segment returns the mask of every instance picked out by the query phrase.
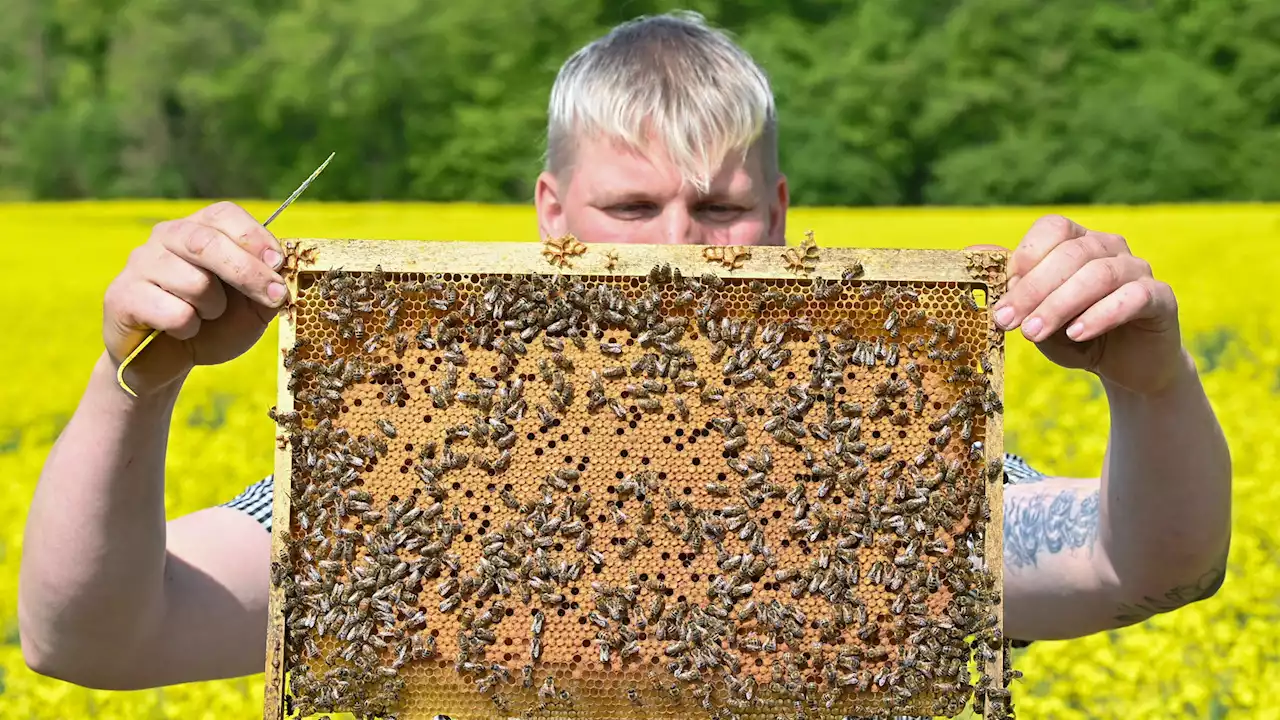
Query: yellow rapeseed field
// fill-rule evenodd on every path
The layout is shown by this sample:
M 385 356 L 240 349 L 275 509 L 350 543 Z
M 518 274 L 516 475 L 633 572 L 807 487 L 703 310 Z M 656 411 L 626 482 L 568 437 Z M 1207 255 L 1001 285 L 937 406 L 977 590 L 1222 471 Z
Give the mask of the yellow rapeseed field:
M 1275 437 L 1280 414 L 1280 314 L 1273 307 L 1280 284 L 1280 205 L 1055 209 L 1088 226 L 1123 234 L 1178 294 L 1186 342 L 1195 354 L 1230 441 L 1235 463 L 1235 532 L 1227 584 L 1215 598 L 1135 627 L 1075 641 L 1038 643 L 1017 659 L 1027 678 L 1014 688 L 1017 707 L 1024 718 L 1280 718 L 1280 566 L 1280 446 Z M 77 403 L 84 380 L 100 350 L 101 299 L 106 285 L 157 221 L 195 211 L 195 201 L 0 205 L 0 299 L 6 340 L 0 362 L 0 702 L 5 718 L 183 718 L 247 718 L 261 713 L 262 676 L 129 693 L 89 691 L 33 675 L 22 662 L 16 623 L 16 588 L 26 507 L 50 445 Z M 181 396 L 170 446 L 167 495 L 170 517 L 226 500 L 271 470 L 274 429 L 265 414 L 274 394 L 274 328 L 257 348 L 236 362 L 196 372 Z M 1010 339 L 1006 406 L 1007 446 L 1050 474 L 1096 475 L 1105 446 L 1109 422 L 1099 385 L 1091 377 L 1054 368 L 1018 335 Z M 281 237 L 533 240 L 536 236 L 533 212 L 525 207 L 302 203 L 285 212 L 272 228 Z M 791 214 L 788 230 L 794 239 L 810 228 L 823 245 L 958 248 L 971 243 L 997 243 L 1012 247 L 1043 208 L 990 210 L 927 209 L 895 210 L 799 209 Z M 264 218 L 274 203 L 253 202 L 248 210 Z

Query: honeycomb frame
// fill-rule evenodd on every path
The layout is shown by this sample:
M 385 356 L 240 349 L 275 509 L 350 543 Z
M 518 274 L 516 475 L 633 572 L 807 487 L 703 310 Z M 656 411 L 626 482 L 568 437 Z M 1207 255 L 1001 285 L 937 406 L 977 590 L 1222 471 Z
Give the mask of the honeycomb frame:
M 368 697 L 371 685 L 350 695 L 363 704 L 355 708 L 305 704 L 314 713 L 344 710 L 358 715 L 424 718 L 444 714 L 456 720 L 491 717 L 670 718 L 692 712 L 718 717 L 841 717 L 856 714 L 956 715 L 973 696 L 987 717 L 1009 717 L 1007 642 L 1003 639 L 1002 482 L 990 481 L 1002 458 L 1003 335 L 990 318 L 990 307 L 1004 290 L 1006 256 L 1001 252 L 817 247 L 811 236 L 803 248 L 803 263 L 787 256 L 788 248 L 761 247 L 728 264 L 709 246 L 573 245 L 581 250 L 566 256 L 536 244 L 294 239 L 287 242 L 284 274 L 294 301 L 280 313 L 277 418 L 303 408 L 299 387 L 311 388 L 311 414 L 302 424 L 314 429 L 316 386 L 295 379 L 299 337 L 314 341 L 302 352 L 320 353 L 322 331 L 343 357 L 358 355 L 378 327 L 345 340 L 319 314 L 336 306 L 319 298 L 327 276 L 357 278 L 368 286 L 441 279 L 448 288 L 461 288 L 447 308 L 422 300 L 407 301 L 438 332 L 441 318 L 481 295 L 486 283 L 520 282 L 554 292 L 609 287 L 598 295 L 652 314 L 634 321 L 670 333 L 672 325 L 686 328 L 669 343 L 681 346 L 695 362 L 693 377 L 719 381 L 725 358 L 749 358 L 750 367 L 773 376 L 771 389 L 755 376 L 724 372 L 722 394 L 748 401 L 725 411 L 726 400 L 706 400 L 700 393 L 715 382 L 655 392 L 671 372 L 624 369 L 654 351 L 654 339 L 616 324 L 599 323 L 581 346 L 560 335 L 554 351 L 546 323 L 522 351 L 504 350 L 516 362 L 497 386 L 510 389 L 517 376 L 523 379 L 527 409 L 521 418 L 501 427 L 518 436 L 496 472 L 496 446 L 438 432 L 477 415 L 475 406 L 452 399 L 433 411 L 433 393 L 451 365 L 439 347 L 394 347 L 386 337 L 371 354 L 394 366 L 405 397 L 391 406 L 379 386 L 388 387 L 385 377 L 371 383 L 363 376 L 348 388 L 362 394 L 333 400 L 350 435 L 396 446 L 347 476 L 371 496 L 367 504 L 375 512 L 403 512 L 400 495 L 416 507 L 425 476 L 414 472 L 414 443 L 399 443 L 433 428 L 439 443 L 490 464 L 478 476 L 476 462 L 460 468 L 436 495 L 443 498 L 437 526 L 452 515 L 455 531 L 444 533 L 448 548 L 461 541 L 461 551 L 443 569 L 435 556 L 425 564 L 438 574 L 421 579 L 416 604 L 399 602 L 384 626 L 404 648 L 406 635 L 430 636 L 434 654 L 412 644 L 411 660 L 392 663 L 383 649 L 381 672 L 394 676 L 395 689 L 376 696 L 394 698 L 378 706 Z M 298 710 L 288 676 L 304 642 L 290 643 L 289 619 L 310 596 L 299 598 L 298 581 L 318 576 L 298 559 L 301 489 L 294 487 L 303 431 L 282 422 L 277 442 L 264 718 L 281 718 Z M 812 310 L 811 330 L 786 325 L 786 336 L 809 347 L 811 359 L 826 332 L 829 346 L 821 357 L 840 372 L 839 388 L 826 381 L 795 425 L 789 415 L 802 398 L 787 392 L 810 373 L 799 352 L 769 368 L 760 338 L 738 327 L 735 346 L 718 355 L 702 323 L 709 312 L 744 323 L 754 316 L 757 330 L 796 321 L 799 309 Z M 559 565 L 541 576 L 524 566 L 516 573 L 526 588 L 535 574 L 544 580 L 526 603 L 512 581 L 494 611 L 493 596 L 476 600 L 480 574 L 500 580 L 491 561 L 481 574 L 470 573 L 485 556 L 481 536 L 503 538 L 500 554 L 520 543 L 525 558 L 538 548 L 513 536 L 536 517 L 539 542 L 548 521 L 574 526 L 574 536 L 559 534 L 557 526 L 542 547 Z M 841 457 L 829 452 L 832 443 L 810 433 L 812 458 L 796 447 L 788 450 L 779 433 L 812 431 L 824 403 L 839 411 L 825 410 L 828 436 L 831 421 L 858 421 L 862 440 L 844 442 L 846 461 L 852 444 L 863 476 L 851 482 L 860 502 L 840 489 L 844 487 L 844 472 L 837 484 L 829 473 Z M 328 668 L 326 683 L 357 686 L 357 667 L 337 658 L 333 638 L 322 638 L 307 651 L 311 665 Z M 967 511 L 940 516 L 953 525 L 903 530 L 905 500 L 930 508 L 967 498 Z M 352 586 L 354 564 L 376 569 L 377 544 L 357 551 L 339 571 L 324 573 L 334 601 Z M 974 685 L 955 677 L 952 691 L 922 690 L 920 677 L 941 688 L 940 668 L 969 667 L 974 655 L 982 678 Z M 465 346 L 467 355 L 501 356 L 504 339 L 519 334 L 496 325 L 483 344 Z M 966 396 L 963 388 L 981 388 L 988 411 L 954 423 L 952 416 Z M 449 393 L 490 393 L 476 379 L 488 374 L 468 361 Z M 561 413 L 551 380 L 563 359 L 576 393 Z M 900 511 L 889 520 L 876 513 L 874 529 L 844 519 L 839 503 L 845 498 L 852 518 L 866 516 L 872 501 Z M 820 521 L 865 538 L 844 548 L 835 533 L 796 525 L 821 511 Z M 615 451 L 613 480 L 591 478 L 591 454 Z M 624 366 L 623 377 L 600 378 L 614 400 L 601 404 L 591 373 L 604 367 Z M 343 517 L 349 536 L 362 531 L 367 542 L 382 517 Z M 747 489 L 766 444 L 773 454 L 765 473 L 766 493 Z M 913 459 L 894 451 L 876 460 L 877 449 L 892 444 L 894 435 L 921 452 Z M 531 663 L 533 618 L 540 611 L 540 660 Z M 316 521 L 307 520 L 311 538 L 324 535 L 325 548 L 339 542 Z M 929 660 L 907 653 L 927 629 Z M 913 312 L 932 301 L 953 323 Z M 651 459 L 692 457 L 678 473 L 673 463 L 647 467 Z M 429 457 L 417 448 L 418 465 L 439 470 L 442 454 Z M 424 555 L 396 550 L 397 559 L 422 569 Z M 652 286 L 668 290 L 652 308 L 641 302 Z M 766 417 L 785 418 L 766 431 L 764 421 L 766 398 L 779 396 Z M 836 566 L 856 566 L 859 576 L 846 586 Z M 371 624 L 366 592 L 355 631 Z M 371 415 L 391 417 L 396 438 L 383 431 Z M 965 539 L 973 569 L 951 564 L 960 559 Z M 595 489 L 594 503 L 579 513 L 583 492 Z M 666 595 L 664 610 L 652 614 L 652 598 Z M 678 288 L 701 287 L 694 304 Z M 406 608 L 421 610 L 406 633 Z M 845 395 L 846 382 L 857 382 L 862 394 Z M 593 543 L 583 546 L 581 525 L 592 531 Z M 570 415 L 581 420 L 586 404 L 595 406 L 581 423 L 567 422 Z M 780 493 L 802 487 L 797 503 Z M 534 404 L 551 410 L 555 421 L 534 411 Z M 537 499 L 564 496 L 540 510 Z M 520 668 L 534 666 L 532 688 Z M 842 394 L 839 402 L 825 400 L 827 389 Z M 437 602 L 459 598 L 448 613 Z M 677 412 L 673 399 L 678 393 L 688 396 Z M 773 350 L 784 347 L 779 332 L 773 336 Z M 898 345 L 888 366 L 885 346 Z M 933 485 L 925 492 L 920 480 L 928 473 Z M 700 447 L 711 462 L 700 470 Z M 881 398 L 888 407 L 867 415 Z M 889 342 L 872 348 L 872 335 Z M 519 507 L 506 506 L 504 489 Z M 412 364 L 428 365 L 419 378 Z M 682 529 L 675 518 L 682 511 L 687 521 Z M 371 677 L 377 673 L 371 660 L 365 665 Z M 965 299 L 985 294 L 985 304 Z M 925 370 L 908 374 L 909 362 Z M 441 590 L 463 584 L 448 597 Z M 405 458 L 397 469 L 390 455 Z M 966 618 L 960 631 L 952 618 Z

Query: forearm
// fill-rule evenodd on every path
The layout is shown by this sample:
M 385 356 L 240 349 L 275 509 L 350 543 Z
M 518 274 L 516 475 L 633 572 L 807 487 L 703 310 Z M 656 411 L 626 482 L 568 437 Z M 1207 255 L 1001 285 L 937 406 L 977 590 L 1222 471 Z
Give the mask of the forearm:
M 1133 622 L 1196 600 L 1215 592 L 1225 572 L 1225 558 L 1230 536 L 1231 494 L 1231 464 L 1227 444 L 1189 356 L 1184 352 L 1185 367 L 1165 391 L 1145 397 L 1104 382 L 1110 406 L 1111 431 L 1101 479 L 1099 542 L 1103 577 L 1114 582 L 1121 603 L 1116 619 Z
M 131 399 L 117 387 L 110 360 L 104 355 L 96 364 L 78 408 L 51 451 L 38 484 L 27 521 L 20 580 L 19 617 L 24 653 L 35 667 L 74 673 L 81 662 L 92 664 L 104 651 L 127 657 L 129 647 L 143 637 L 162 612 L 166 551 L 164 499 L 164 465 L 168 430 L 177 391 Z

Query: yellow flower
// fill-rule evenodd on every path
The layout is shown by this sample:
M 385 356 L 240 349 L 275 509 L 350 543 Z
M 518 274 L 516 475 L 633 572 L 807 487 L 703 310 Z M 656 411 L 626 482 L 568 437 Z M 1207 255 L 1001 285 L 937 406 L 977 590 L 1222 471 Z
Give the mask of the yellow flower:
M 1280 230 L 1274 205 L 1066 209 L 1065 214 L 1090 227 L 1121 233 L 1178 295 L 1185 342 L 1194 351 L 1233 451 L 1235 467 L 1235 533 L 1226 585 L 1216 597 L 1143 624 L 1074 641 L 1036 643 L 1016 661 L 1026 677 L 1012 689 L 1022 717 L 1158 719 L 1174 716 L 1280 718 L 1271 697 L 1280 682 L 1280 574 L 1274 562 L 1280 549 L 1280 446 L 1274 436 L 1280 421 L 1280 313 L 1271 312 L 1274 278 L 1280 277 Z M 0 205 L 0 266 L 6 271 L 0 301 L 5 310 L 6 352 L 0 360 L 0 479 L 0 621 L 10 637 L 16 634 L 16 582 L 26 507 L 51 442 L 75 408 L 86 374 L 100 352 L 101 298 L 107 284 L 157 221 L 190 213 L 203 203 L 189 201 Z M 274 432 L 266 413 L 274 397 L 274 330 L 239 361 L 195 372 L 181 396 L 171 437 L 166 498 L 169 517 L 225 501 L 271 470 Z M 1092 377 L 1055 368 L 1017 334 L 1009 337 L 1006 392 L 1007 446 L 1049 473 L 1096 476 L 1106 445 L 1107 409 Z M 10 718 L 245 718 L 262 712 L 262 676 L 130 693 L 91 692 L 28 672 L 16 643 L 0 644 L 0 701 Z M 310 204 L 303 199 L 270 228 L 281 237 L 335 237 L 537 240 L 532 208 L 464 205 Z M 1013 247 L 1042 208 L 978 210 L 880 210 L 796 209 L 789 220 L 797 238 L 811 228 L 821 246 L 945 247 L 994 242 Z M 247 203 L 249 211 L 265 218 L 273 202 Z

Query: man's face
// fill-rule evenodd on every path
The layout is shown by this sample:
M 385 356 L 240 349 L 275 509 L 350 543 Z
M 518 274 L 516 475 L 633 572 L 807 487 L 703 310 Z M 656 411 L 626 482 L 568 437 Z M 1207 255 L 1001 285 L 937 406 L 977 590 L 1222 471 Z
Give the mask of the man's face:
M 537 181 L 536 200 L 540 229 L 545 238 L 574 234 L 582 242 L 615 243 L 732 245 L 784 245 L 788 194 L 785 177 L 766 183 L 759 154 L 753 150 L 743 159 L 731 156 L 716 173 L 706 194 L 700 193 L 691 183 L 682 183 L 680 173 L 660 147 L 650 147 L 643 154 L 606 139 L 580 140 L 574 150 L 574 167 L 561 178 L 543 172 Z

